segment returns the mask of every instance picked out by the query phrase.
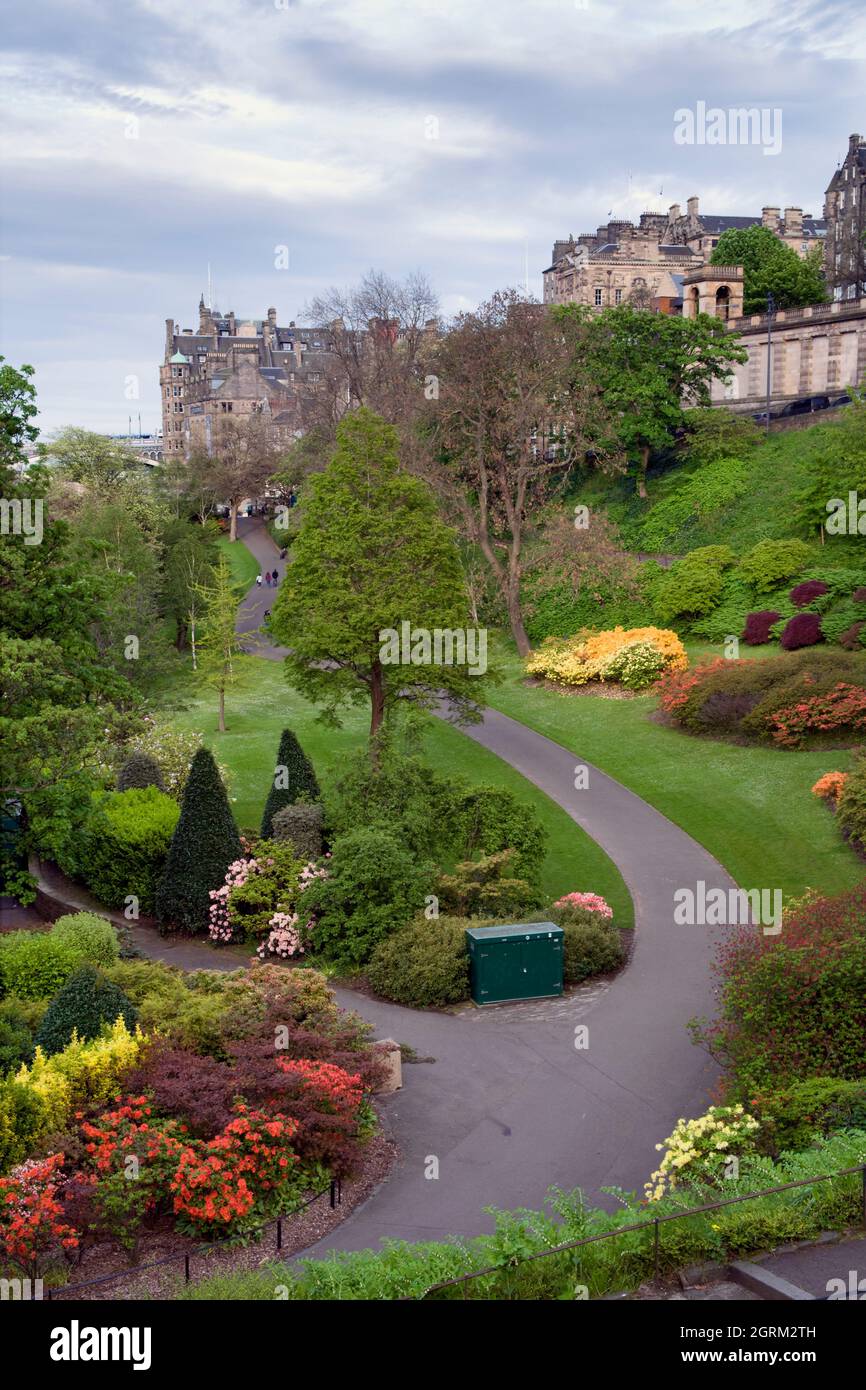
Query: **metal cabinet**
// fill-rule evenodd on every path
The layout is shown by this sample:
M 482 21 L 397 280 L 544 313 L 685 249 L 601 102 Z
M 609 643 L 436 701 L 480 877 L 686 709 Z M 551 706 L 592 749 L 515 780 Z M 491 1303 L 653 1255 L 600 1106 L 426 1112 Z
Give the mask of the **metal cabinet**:
M 466 929 L 466 935 L 470 959 L 471 997 L 477 1005 L 559 995 L 563 992 L 563 929 L 547 922 Z

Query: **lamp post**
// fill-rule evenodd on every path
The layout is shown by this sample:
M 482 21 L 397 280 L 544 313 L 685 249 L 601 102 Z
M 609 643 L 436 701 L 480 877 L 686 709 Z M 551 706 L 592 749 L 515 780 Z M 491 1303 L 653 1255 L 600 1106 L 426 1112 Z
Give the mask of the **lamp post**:
M 772 320 L 775 309 L 775 303 L 773 293 L 768 291 L 767 298 L 767 368 L 766 391 L 766 432 L 769 436 L 770 424 L 770 409 L 772 380 L 771 375 L 771 364 Z

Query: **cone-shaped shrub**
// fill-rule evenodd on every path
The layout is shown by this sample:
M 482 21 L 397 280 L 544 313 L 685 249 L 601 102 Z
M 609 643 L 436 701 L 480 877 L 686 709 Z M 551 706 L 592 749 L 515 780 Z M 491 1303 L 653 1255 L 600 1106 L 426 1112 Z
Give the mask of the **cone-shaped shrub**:
M 163 874 L 156 892 L 156 914 L 163 932 L 176 930 L 187 933 L 204 932 L 208 926 L 211 890 L 222 886 L 228 866 L 242 855 L 238 831 L 214 760 L 208 749 L 199 749 L 193 760 L 184 792 L 179 819 L 172 838 Z
M 134 749 L 121 766 L 117 779 L 117 791 L 124 791 L 154 786 L 164 792 L 165 786 L 159 765 L 151 755 L 139 749 Z
M 311 763 L 303 751 L 294 733 L 288 729 L 283 729 L 281 736 L 277 760 L 261 823 L 261 836 L 266 839 L 273 838 L 273 817 L 280 810 L 301 800 L 312 802 L 318 801 L 320 797 L 319 786 Z
M 110 981 L 91 964 L 86 964 L 75 971 L 51 1002 L 42 1019 L 34 1040 L 48 1056 L 61 1051 L 70 1043 L 74 1030 L 82 1041 L 98 1037 L 104 1024 L 111 1025 L 121 1016 L 130 1032 L 136 1024 L 137 1012 L 129 999 L 117 985 Z

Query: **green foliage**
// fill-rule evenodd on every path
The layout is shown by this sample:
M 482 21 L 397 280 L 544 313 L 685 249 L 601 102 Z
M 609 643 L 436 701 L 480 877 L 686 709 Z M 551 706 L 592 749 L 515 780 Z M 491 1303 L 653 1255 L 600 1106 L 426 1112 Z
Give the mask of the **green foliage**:
M 732 507 L 748 488 L 749 470 L 746 462 L 734 457 L 721 457 L 708 462 L 697 471 L 684 476 L 679 485 L 652 508 L 641 529 L 642 544 L 650 551 L 665 551 L 675 546 L 681 548 L 688 545 L 689 531 L 725 509 Z
M 16 1071 L 22 1063 L 29 1063 L 33 1054 L 33 1030 L 30 1016 L 23 1001 L 13 996 L 9 996 L 0 1003 L 0 1077 Z
M 420 916 L 378 944 L 372 953 L 367 969 L 367 981 L 376 993 L 399 1004 L 412 1007 L 443 1007 L 469 998 L 469 960 L 465 933 L 467 926 L 492 924 L 487 920 L 470 922 L 464 917 L 441 916 L 430 920 Z
M 827 301 L 826 286 L 822 271 L 822 247 L 816 247 L 815 252 L 804 258 L 778 238 L 769 228 L 755 225 L 740 229 L 729 229 L 722 233 L 712 254 L 711 263 L 724 266 L 741 265 L 744 270 L 744 314 L 748 316 L 767 312 L 767 294 L 773 294 L 777 310 L 820 303 Z
M 0 936 L 0 985 L 4 994 L 13 994 L 25 999 L 45 998 L 56 993 L 79 964 L 81 959 L 76 949 L 67 941 L 58 940 L 48 933 L 19 931 Z
M 87 823 L 83 871 L 87 884 L 103 904 L 115 909 L 124 907 L 129 896 L 137 897 L 140 910 L 148 913 L 153 910 L 156 891 L 180 813 L 176 802 L 164 792 L 152 785 L 142 789 L 108 793 L 95 799 L 93 812 Z
M 726 546 L 707 546 L 692 551 L 676 562 L 666 571 L 662 571 L 655 580 L 652 597 L 657 615 L 663 623 L 679 618 L 692 618 L 704 616 L 716 606 L 722 593 L 724 573 L 734 564 L 734 553 Z
M 338 426 L 336 452 L 325 471 L 310 478 L 305 493 L 303 525 L 293 545 L 293 557 L 272 612 L 271 631 L 290 650 L 285 669 L 294 688 L 321 708 L 323 720 L 337 725 L 339 710 L 347 704 L 371 704 L 371 734 L 398 700 L 409 700 L 431 709 L 445 689 L 464 718 L 476 717 L 484 679 L 470 674 L 467 665 L 403 664 L 382 660 L 386 632 L 400 632 L 404 619 L 425 630 L 465 630 L 468 614 L 468 599 L 455 536 L 442 522 L 434 497 L 424 483 L 408 474 L 400 465 L 397 431 L 367 409 L 349 411 Z
M 717 604 L 714 609 L 691 625 L 691 632 L 714 643 L 722 643 L 729 636 L 741 637 L 747 616 L 754 608 L 754 600 L 751 588 L 739 576 L 737 569 L 728 572 L 724 577 Z M 787 617 L 793 612 L 793 605 L 787 602 Z M 785 611 L 776 605 L 774 599 L 774 609 L 780 613 Z
M 751 420 L 726 410 L 711 407 L 687 411 L 684 421 L 686 435 L 683 446 L 689 462 L 703 467 L 724 460 L 740 460 L 749 455 L 762 440 L 761 433 Z
M 739 577 L 753 588 L 757 595 L 769 594 L 783 582 L 801 574 L 813 555 L 811 550 L 803 541 L 793 539 L 789 540 L 765 540 L 760 542 L 740 560 L 738 567 Z
M 436 894 L 446 911 L 462 917 L 485 915 L 500 916 L 521 914 L 538 903 L 540 896 L 538 886 L 516 876 L 514 849 L 506 849 L 476 860 L 470 860 L 458 863 L 453 873 L 441 875 L 436 884 Z
M 827 1134 L 840 1129 L 866 1130 L 866 1080 L 844 1080 L 831 1077 L 814 1077 L 758 1098 L 757 1109 L 762 1126 L 761 1145 L 773 1153 L 789 1150 L 805 1149 L 817 1134 Z
M 263 814 L 260 833 L 263 839 L 273 838 L 273 818 L 278 811 L 299 802 L 314 802 L 320 799 L 320 789 L 313 767 L 292 730 L 284 729 L 281 735 L 276 765 Z
M 491 785 L 466 787 L 456 784 L 444 807 L 458 852 L 470 856 L 491 856 L 507 850 L 513 851 L 508 867 L 516 876 L 527 881 L 534 890 L 539 882 L 546 845 L 546 833 L 535 812 L 508 789 Z
M 433 879 L 430 867 L 419 863 L 394 834 L 377 827 L 348 831 L 333 841 L 328 878 L 315 880 L 300 898 L 300 914 L 312 909 L 318 917 L 313 933 L 313 948 L 347 969 L 364 966 L 377 943 L 409 921 L 423 904 Z
M 134 789 L 141 789 L 152 786 L 164 793 L 165 789 L 159 765 L 151 755 L 140 749 L 133 749 L 124 761 L 119 771 L 117 779 L 117 791 L 122 792 Z
M 109 966 L 117 959 L 119 952 L 117 933 L 111 922 L 95 914 L 84 911 L 65 915 L 56 920 L 50 929 L 50 936 L 58 942 L 69 945 L 81 960 L 100 966 Z
M 255 1034 L 266 1014 L 264 995 L 256 989 L 248 972 L 197 971 L 185 973 L 165 963 L 143 961 L 119 961 L 103 973 L 128 997 L 136 1008 L 140 1025 L 146 1032 L 159 1031 L 173 1046 L 195 1054 L 228 1061 L 227 1043 Z M 256 980 L 262 976 L 264 967 L 256 970 Z M 314 972 L 304 971 L 291 973 L 306 976 Z
M 841 831 L 862 851 L 866 852 L 866 757 L 860 756 L 847 777 L 836 810 L 836 818 Z
M 121 1016 L 129 1030 L 133 1031 L 138 1015 L 130 1001 L 116 985 L 90 964 L 85 964 L 75 971 L 51 1002 L 42 1019 L 34 1041 L 49 1056 L 62 1051 L 72 1040 L 74 1032 L 81 1041 L 88 1041 L 100 1035 L 104 1025 L 111 1025 Z
M 524 920 L 531 922 L 551 922 L 562 927 L 564 932 L 563 955 L 565 985 L 575 985 L 596 974 L 607 973 L 619 968 L 624 962 L 625 952 L 619 932 L 610 919 L 590 910 L 570 905 L 560 908 L 554 906 L 535 912 Z
M 45 1106 L 39 1094 L 31 1087 L 17 1083 L 11 1076 L 0 1081 L 0 1173 L 5 1173 L 29 1157 L 44 1128 L 45 1118 Z
M 222 886 L 228 866 L 241 855 L 240 840 L 223 785 L 212 756 L 207 749 L 199 749 L 194 758 L 184 792 L 180 814 L 171 842 L 163 874 L 156 891 L 156 913 L 163 931 L 199 932 L 207 930 L 209 918 L 210 890 Z
M 321 805 L 309 803 L 302 803 L 295 805 L 286 805 L 272 816 L 272 832 L 274 840 L 289 843 L 298 859 L 304 862 L 314 861 L 321 857 L 324 848 L 323 833 L 323 809 Z

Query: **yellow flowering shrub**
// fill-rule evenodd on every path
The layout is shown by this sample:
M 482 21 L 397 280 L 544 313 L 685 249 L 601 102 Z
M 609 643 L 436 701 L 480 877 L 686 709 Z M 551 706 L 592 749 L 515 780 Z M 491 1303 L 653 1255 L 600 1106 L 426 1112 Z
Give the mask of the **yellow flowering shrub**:
M 526 673 L 572 685 L 580 685 L 591 681 L 614 682 L 636 689 L 651 683 L 662 674 L 687 668 L 687 655 L 676 632 L 652 627 L 627 629 L 617 628 L 596 633 L 584 631 L 566 640 L 551 638 L 527 658 Z
M 658 1151 L 665 1150 L 660 1166 L 645 1185 L 646 1202 L 657 1202 L 682 1182 L 717 1185 L 727 1175 L 730 1157 L 754 1151 L 754 1136 L 760 1128 L 759 1122 L 739 1105 L 711 1107 L 704 1116 L 691 1120 L 679 1120 L 673 1134 L 662 1144 L 655 1145 Z
M 14 1079 L 18 1084 L 32 1089 L 43 1103 L 42 1126 L 46 1132 L 63 1127 L 76 1109 L 86 1102 L 106 1102 L 116 1094 L 119 1078 L 139 1060 L 146 1038 L 138 1027 L 131 1033 L 121 1017 L 114 1024 L 103 1036 L 89 1041 L 81 1041 L 76 1034 L 65 1049 L 48 1057 L 38 1046 L 30 1066 L 22 1064 Z

